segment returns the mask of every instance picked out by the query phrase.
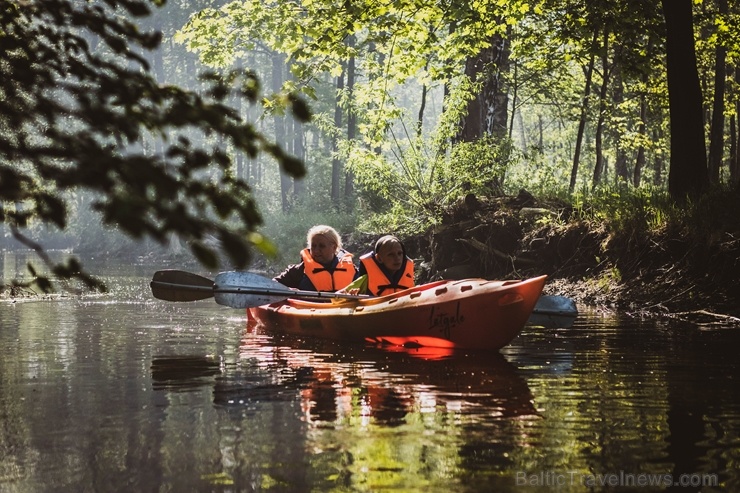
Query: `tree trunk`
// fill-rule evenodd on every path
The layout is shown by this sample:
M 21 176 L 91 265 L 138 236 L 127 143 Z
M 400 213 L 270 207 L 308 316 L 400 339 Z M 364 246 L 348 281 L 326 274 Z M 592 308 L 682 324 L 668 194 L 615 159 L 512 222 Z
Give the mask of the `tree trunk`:
M 543 134 L 544 130 L 543 119 L 541 114 L 538 114 L 538 129 L 539 133 L 538 146 L 540 150 L 541 153 L 544 153 L 544 143 Z
M 293 126 L 293 155 L 302 161 L 306 166 L 306 151 L 304 129 L 304 124 L 295 118 L 291 118 Z M 296 178 L 294 181 L 294 188 L 296 199 L 302 199 L 305 195 L 305 178 Z
M 664 162 L 662 153 L 654 153 L 653 172 L 653 184 L 657 187 L 663 187 L 663 176 Z M 652 133 L 653 137 L 653 141 L 658 142 L 664 138 L 661 131 L 657 128 L 655 128 Z
M 645 147 L 642 143 L 646 134 L 646 128 L 647 106 L 646 97 L 643 93 L 640 97 L 640 121 L 638 125 L 638 133 L 641 137 L 637 152 L 633 174 L 632 182 L 635 187 L 639 187 L 641 182 L 641 174 L 645 164 Z
M 331 196 L 332 202 L 338 209 L 341 205 L 340 181 L 342 173 L 342 164 L 338 156 L 338 137 L 332 136 L 332 173 Z M 337 133 L 343 128 L 343 113 L 340 104 L 340 100 L 341 94 L 344 88 L 344 75 L 345 69 L 342 74 L 336 78 L 336 95 L 335 106 L 334 123 Z
M 496 136 L 502 138 L 506 138 L 508 118 L 508 95 L 504 75 L 508 71 L 510 48 L 507 40 L 500 35 L 493 35 L 490 46 L 482 50 L 477 56 L 467 59 L 464 73 L 473 81 L 483 81 L 483 86 L 479 95 L 468 103 L 468 112 L 462 123 L 458 140 L 466 142 L 473 142 L 484 136 Z
M 587 111 L 589 103 L 593 73 L 595 61 L 595 48 L 598 37 L 598 32 L 594 31 L 592 43 L 591 57 L 586 72 L 585 88 L 582 103 L 576 142 L 574 153 L 569 190 L 571 193 L 575 190 L 581 150 L 587 117 Z
M 235 173 L 237 178 L 246 179 L 248 175 L 246 174 L 245 165 L 244 153 L 236 150 L 234 159 L 235 165 Z M 243 98 L 235 93 L 231 99 L 231 104 L 232 106 L 242 118 L 246 118 L 243 106 Z M 243 68 L 243 60 L 239 57 L 236 61 L 236 65 L 237 69 L 242 70 Z
M 706 191 L 708 183 L 707 162 L 702 110 L 702 97 L 698 75 L 693 33 L 692 0 L 661 0 L 666 24 L 666 39 L 667 71 L 671 133 L 670 146 L 669 193 L 676 202 L 683 203 L 688 197 L 695 197 Z
M 732 120 L 737 124 L 731 130 L 731 138 L 734 143 L 732 146 L 730 170 L 731 183 L 735 185 L 740 192 L 740 189 L 740 167 L 740 124 L 737 117 Z M 740 84 L 740 65 L 736 65 L 734 72 L 734 75 L 736 84 Z M 735 104 L 735 116 L 740 115 L 740 99 Z
M 517 113 L 518 83 L 518 65 L 515 61 L 514 66 L 511 88 L 512 92 L 512 115 L 509 127 L 508 137 L 511 141 L 513 136 L 513 131 L 514 121 Z M 526 146 L 523 146 L 523 149 L 526 150 Z M 522 139 L 524 139 L 524 136 L 522 132 Z
M 283 70 L 286 64 L 285 55 L 276 52 L 272 54 L 272 90 L 276 93 L 280 91 L 284 81 Z M 292 185 L 293 179 L 281 169 L 280 172 L 281 197 L 282 212 L 289 212 L 292 201 Z M 273 118 L 276 144 L 284 150 L 286 149 L 286 128 L 285 117 L 276 111 Z
M 422 87 L 421 101 L 418 113 L 416 129 L 416 137 L 421 139 L 423 132 L 424 114 L 425 112 L 428 93 L 428 88 L 427 84 L 423 84 Z M 429 65 L 429 61 L 428 59 L 425 65 L 425 70 L 428 70 Z
M 620 54 L 624 51 L 620 44 L 615 43 L 614 56 L 612 64 L 611 84 L 613 89 L 612 105 L 618 113 L 624 101 L 624 82 L 621 68 L 623 64 Z M 615 156 L 614 171 L 617 182 L 623 182 L 629 184 L 633 183 L 631 174 L 628 168 L 628 154 L 623 144 L 622 140 L 623 134 L 618 130 L 614 130 L 609 133 L 615 141 Z
M 262 173 L 261 160 L 250 158 L 246 153 L 240 152 L 238 157 L 242 163 L 241 166 L 242 172 L 239 176 L 246 180 L 251 184 L 258 184 L 262 182 Z M 242 107 L 241 115 L 244 119 L 256 126 L 259 119 L 255 114 L 255 104 L 249 102 L 246 107 Z M 250 52 L 246 62 L 247 67 L 253 67 L 257 66 L 254 52 Z M 240 68 L 244 65 L 240 59 Z
M 595 153 L 596 157 L 592 184 L 592 189 L 597 187 L 601 182 L 604 169 L 603 143 L 604 123 L 606 115 L 606 102 L 609 77 L 608 50 L 609 52 L 608 39 L 609 33 L 607 28 L 604 29 L 604 42 L 602 48 L 602 82 L 599 93 L 599 106 L 596 129 L 595 142 Z
M 153 72 L 158 83 L 162 84 L 166 81 L 166 76 L 164 68 L 164 52 L 163 45 L 161 45 L 151 52 Z M 162 137 L 154 137 L 154 154 L 161 157 L 164 153 L 164 145 Z M 161 22 L 157 22 L 155 29 L 159 30 L 159 32 L 163 32 Z
M 519 126 L 521 137 L 521 141 L 522 151 L 526 153 L 528 150 L 528 141 L 525 127 L 521 110 L 513 110 L 512 119 L 516 116 Z M 543 152 L 541 144 L 539 148 L 539 153 L 542 154 Z M 540 133 L 540 141 L 543 139 Z M 540 131 L 541 133 L 541 126 Z
M 730 182 L 733 186 L 737 186 L 739 181 L 738 178 L 738 142 L 736 124 L 736 116 L 734 113 L 730 119 Z
M 714 185 L 719 184 L 720 178 L 720 170 L 723 156 L 724 140 L 724 105 L 726 73 L 726 48 L 722 45 L 722 41 L 718 39 L 716 49 L 715 75 L 714 82 L 714 96 L 710 131 L 709 164 L 709 182 Z M 722 18 L 727 18 L 728 10 L 727 0 L 717 0 L 720 14 Z
M 645 145 L 641 142 L 644 142 L 647 131 L 647 112 L 648 108 L 647 101 L 647 97 L 644 91 L 640 94 L 640 121 L 638 127 L 638 133 L 641 137 L 639 146 L 637 152 L 633 176 L 633 185 L 636 187 L 640 187 L 642 170 L 644 168 L 646 159 L 645 156 Z M 649 76 L 648 72 L 644 72 L 642 76 L 642 80 L 644 87 L 647 87 Z
M 347 113 L 347 138 L 351 145 L 355 145 L 357 125 L 357 118 L 355 109 L 350 106 Z M 348 101 L 354 101 L 354 97 L 353 93 L 354 89 L 355 81 L 356 61 L 354 56 L 349 58 L 347 66 L 347 79 Z M 352 201 L 354 190 L 354 177 L 351 171 L 347 170 L 345 176 L 344 203 L 350 211 L 352 208 Z M 354 48 L 355 44 L 355 37 L 353 35 L 348 38 L 348 44 L 350 48 Z
M 237 178 L 246 178 L 244 158 L 244 153 L 236 150 L 235 157 L 235 172 Z M 233 108 L 237 111 L 239 115 L 243 118 L 245 117 L 243 109 L 243 98 L 237 95 L 236 95 L 231 98 L 231 104 Z

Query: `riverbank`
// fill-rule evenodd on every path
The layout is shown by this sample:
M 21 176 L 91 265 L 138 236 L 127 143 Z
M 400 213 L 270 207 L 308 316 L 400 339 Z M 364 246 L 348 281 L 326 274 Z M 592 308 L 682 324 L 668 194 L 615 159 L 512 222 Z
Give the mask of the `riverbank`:
M 520 278 L 543 274 L 550 276 L 545 293 L 571 297 L 579 303 L 605 310 L 617 310 L 641 317 L 674 317 L 701 323 L 740 323 L 740 231 L 735 223 L 702 234 L 687 230 L 686 225 L 668 224 L 664 227 L 640 231 L 627 227 L 615 231 L 604 223 L 582 219 L 567 202 L 542 201 L 523 191 L 517 196 L 486 199 L 469 196 L 446 213 L 443 222 L 425 235 L 405 240 L 411 257 L 423 259 L 419 282 L 440 278 L 486 277 L 491 279 Z

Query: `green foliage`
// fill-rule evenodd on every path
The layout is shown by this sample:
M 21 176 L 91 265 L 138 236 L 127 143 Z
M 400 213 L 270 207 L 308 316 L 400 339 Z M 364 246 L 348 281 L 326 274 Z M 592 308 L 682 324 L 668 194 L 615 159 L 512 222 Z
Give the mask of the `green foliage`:
M 511 194 L 517 194 L 519 189 L 524 189 L 538 197 L 557 196 L 562 198 L 569 195 L 567 188 L 570 170 L 572 163 L 561 159 L 548 159 L 545 154 L 538 149 L 532 148 L 529 152 L 518 157 L 515 165 L 508 170 L 506 181 L 506 191 Z
M 614 286 L 617 286 L 621 283 L 622 275 L 618 268 L 612 267 L 605 270 L 598 275 L 599 276 L 590 281 L 596 288 L 600 292 L 608 293 Z
M 631 237 L 637 235 L 646 235 L 669 231 L 678 232 L 689 241 L 694 241 L 700 244 L 717 238 L 718 232 L 723 232 L 730 238 L 740 232 L 740 218 L 737 213 L 740 208 L 740 197 L 734 189 L 721 187 L 712 190 L 697 200 L 691 201 L 682 206 L 676 204 L 669 196 L 667 191 L 661 188 L 650 187 L 602 186 L 592 192 L 578 193 L 573 196 L 573 219 L 585 221 L 604 226 L 610 233 Z
M 671 214 L 668 219 L 670 227 L 683 231 L 688 236 L 696 240 L 710 242 L 720 236 L 733 241 L 740 235 L 740 216 L 737 212 L 740 208 L 740 195 L 735 187 L 728 186 L 719 186 L 711 189 L 698 199 L 691 201 L 684 207 L 675 206 L 670 210 Z
M 508 142 L 500 143 L 491 138 L 484 138 L 472 143 L 464 142 L 454 145 L 448 154 L 436 154 L 423 140 L 416 138 L 407 146 L 398 145 L 391 151 L 396 161 L 391 161 L 383 155 L 358 147 L 349 149 L 347 163 L 357 182 L 371 198 L 366 204 L 385 204 L 379 208 L 368 208 L 367 212 L 374 214 L 360 227 L 370 230 L 389 230 L 407 234 L 420 233 L 431 225 L 438 223 L 445 208 L 469 194 L 486 195 L 497 192 L 503 184 L 506 171 L 512 164 L 512 153 Z
M 590 222 L 602 224 L 610 231 L 623 231 L 627 230 L 639 232 L 655 231 L 665 226 L 668 218 L 672 216 L 676 206 L 670 199 L 666 190 L 648 186 L 637 188 L 626 186 L 605 186 L 598 187 L 590 192 L 581 191 L 573 195 L 573 205 L 576 218 Z
M 229 105 L 234 101 L 257 102 L 259 85 L 253 73 L 236 70 L 223 74 L 204 74 L 200 93 L 156 82 L 140 52 L 158 47 L 160 34 L 141 31 L 132 19 L 149 14 L 148 1 L 132 0 L 117 3 L 123 10 L 114 10 L 104 4 L 60 0 L 22 4 L 8 0 L 0 0 L 0 29 L 3 52 L 0 69 L 0 203 L 14 203 L 14 207 L 4 207 L 1 219 L 18 241 L 43 253 L 42 247 L 26 236 L 23 229 L 37 221 L 63 229 L 67 228 L 71 202 L 67 193 L 93 192 L 92 207 L 106 223 L 135 238 L 151 238 L 164 244 L 173 233 L 189 243 L 191 250 L 207 267 L 216 267 L 217 253 L 205 240 L 216 236 L 235 266 L 246 266 L 250 258 L 250 238 L 262 221 L 248 183 L 233 175 L 233 152 L 253 157 L 262 152 L 274 158 L 291 176 L 302 176 L 304 166 L 247 122 Z M 53 270 L 60 276 L 91 279 L 74 265 Z M 296 97 L 288 98 L 297 117 L 308 117 L 306 105 Z M 161 152 L 148 152 L 140 143 L 160 139 Z M 49 282 L 38 280 L 45 290 Z
M 370 149 L 384 144 L 390 137 L 389 132 L 413 105 L 419 105 L 418 88 L 438 89 L 443 85 L 454 92 L 467 81 L 459 76 L 462 64 L 486 47 L 494 35 L 507 34 L 514 71 L 501 67 L 512 100 L 512 117 L 522 118 L 521 130 L 512 124 L 512 138 L 522 153 L 530 154 L 535 145 L 544 156 L 531 160 L 514 181 L 539 187 L 542 179 L 551 183 L 552 171 L 567 184 L 574 153 L 573 146 L 586 90 L 584 74 L 591 60 L 595 60 L 596 69 L 587 102 L 584 140 L 580 150 L 578 182 L 590 184 L 594 163 L 594 120 L 603 116 L 603 162 L 634 162 L 635 155 L 645 156 L 644 172 L 631 175 L 660 182 L 666 177 L 659 165 L 653 173 L 650 161 L 667 162 L 667 129 L 664 21 L 659 2 L 580 2 L 569 0 L 550 0 L 543 2 L 479 2 L 472 4 L 448 5 L 402 1 L 392 3 L 354 2 L 251 0 L 226 3 L 223 7 L 195 13 L 176 37 L 212 66 L 224 67 L 243 59 L 253 51 L 286 53 L 297 89 L 316 95 L 327 78 L 339 76 L 350 57 L 356 61 L 358 78 L 352 91 L 340 94 L 341 107 L 357 116 L 359 132 Z M 728 50 L 728 64 L 737 59 L 737 14 L 718 15 L 714 4 L 695 2 L 698 42 L 706 87 L 712 89 L 713 49 L 722 42 Z M 610 181 L 615 168 L 607 166 L 602 180 Z M 606 78 L 604 98 L 596 91 Z M 459 118 L 447 120 L 457 130 Z M 737 97 L 729 91 L 728 102 Z M 341 128 L 331 134 L 341 136 Z
M 457 72 L 466 59 L 490 44 L 492 35 L 505 32 L 508 26 L 522 19 L 531 10 L 528 2 L 485 2 L 461 5 L 422 4 L 406 0 L 390 3 L 366 1 L 346 3 L 319 1 L 242 0 L 228 3 L 219 9 L 207 9 L 192 15 L 190 20 L 174 38 L 199 54 L 201 60 L 208 65 L 222 68 L 246 57 L 251 50 L 267 48 L 267 52 L 286 53 L 296 89 L 314 95 L 325 76 L 335 78 L 342 74 L 349 58 L 356 60 L 358 76 L 350 94 L 340 94 L 341 106 L 356 115 L 359 134 L 372 147 L 382 144 L 388 137 L 388 132 L 404 115 L 405 109 L 398 92 L 406 85 L 440 86 L 447 83 L 455 92 L 464 80 Z M 453 124 L 459 127 L 459 119 Z

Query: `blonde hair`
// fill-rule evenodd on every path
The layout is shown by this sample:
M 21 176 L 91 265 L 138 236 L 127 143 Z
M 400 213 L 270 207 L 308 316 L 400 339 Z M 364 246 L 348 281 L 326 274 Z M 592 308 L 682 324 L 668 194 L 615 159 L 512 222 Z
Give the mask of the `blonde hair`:
M 325 225 L 316 225 L 309 229 L 307 236 L 307 246 L 310 250 L 311 245 L 311 241 L 315 235 L 319 235 L 323 236 L 332 241 L 336 246 L 338 251 L 342 246 L 342 241 L 339 235 L 335 229 L 329 226 Z

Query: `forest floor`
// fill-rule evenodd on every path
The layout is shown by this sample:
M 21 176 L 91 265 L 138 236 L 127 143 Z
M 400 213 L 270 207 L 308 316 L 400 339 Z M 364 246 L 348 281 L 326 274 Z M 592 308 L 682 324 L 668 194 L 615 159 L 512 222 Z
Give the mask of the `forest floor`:
M 471 195 L 447 212 L 442 223 L 427 235 L 406 239 L 407 253 L 413 258 L 424 258 L 417 283 L 442 278 L 484 277 L 490 279 L 524 278 L 544 274 L 549 276 L 544 293 L 572 297 L 577 303 L 603 310 L 624 312 L 637 317 L 670 317 L 702 324 L 740 324 L 740 231 L 723 229 L 699 238 L 680 228 L 635 232 L 609 232 L 604 224 L 577 220 L 568 204 L 557 202 L 543 203 L 524 191 L 517 196 L 482 200 Z

